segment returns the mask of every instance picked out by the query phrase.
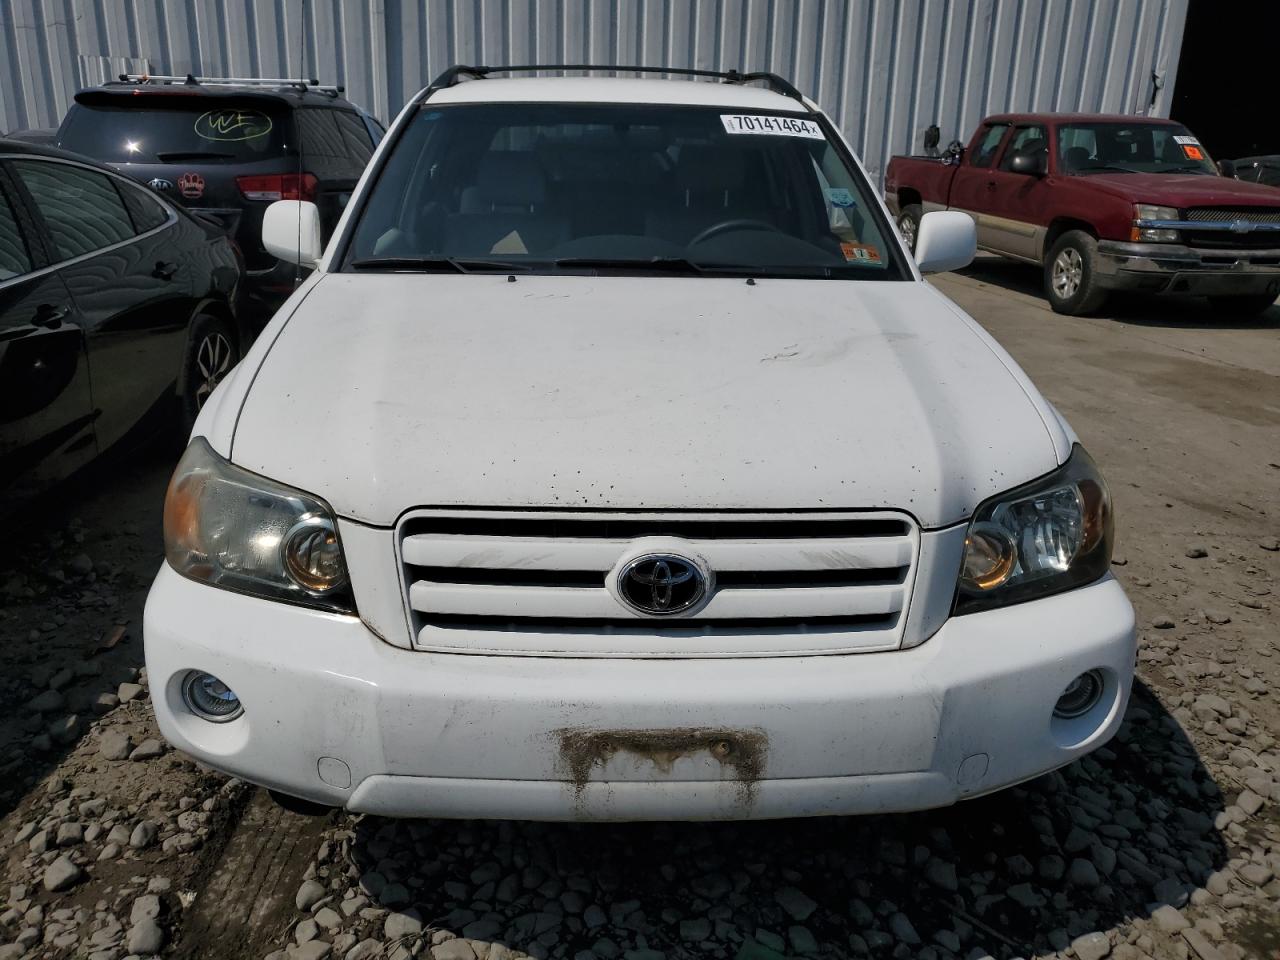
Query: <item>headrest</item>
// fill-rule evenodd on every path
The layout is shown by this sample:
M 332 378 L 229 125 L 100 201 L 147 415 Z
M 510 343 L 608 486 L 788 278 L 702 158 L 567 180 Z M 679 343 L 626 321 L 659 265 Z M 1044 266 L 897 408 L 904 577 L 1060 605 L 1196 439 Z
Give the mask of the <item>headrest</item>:
M 690 144 L 681 146 L 676 169 L 676 178 L 682 188 L 696 192 L 734 190 L 741 187 L 745 179 L 745 164 L 742 150 L 713 145 L 699 145 Z
M 546 179 L 535 154 L 527 151 L 495 151 L 484 154 L 478 168 L 475 191 L 480 202 L 495 206 L 528 206 L 542 203 L 546 193 Z
M 1066 169 L 1071 170 L 1079 169 L 1087 165 L 1091 159 L 1091 153 L 1088 148 L 1078 146 L 1074 146 L 1067 149 L 1064 156 L 1064 165 Z

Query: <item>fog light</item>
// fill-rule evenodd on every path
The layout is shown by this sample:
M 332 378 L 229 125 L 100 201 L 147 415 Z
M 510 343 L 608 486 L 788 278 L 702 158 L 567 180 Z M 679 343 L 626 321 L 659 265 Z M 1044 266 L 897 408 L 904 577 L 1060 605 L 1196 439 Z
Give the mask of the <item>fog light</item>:
M 1076 718 L 1089 712 L 1100 700 L 1104 689 L 1104 682 L 1100 670 L 1094 669 L 1081 674 L 1071 681 L 1059 698 L 1054 709 L 1054 715 L 1066 719 Z
M 219 679 L 211 674 L 200 672 L 191 672 L 184 681 L 182 689 L 183 698 L 190 711 L 210 722 L 227 722 L 240 716 L 243 712 L 242 704 L 233 691 Z

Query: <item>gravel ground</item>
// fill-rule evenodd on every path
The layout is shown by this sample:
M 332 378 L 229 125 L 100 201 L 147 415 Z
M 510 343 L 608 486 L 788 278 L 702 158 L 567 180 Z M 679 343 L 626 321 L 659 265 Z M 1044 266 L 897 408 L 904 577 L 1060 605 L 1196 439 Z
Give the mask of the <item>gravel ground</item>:
M 5 843 L 0 958 L 137 956 L 480 960 L 520 957 L 611 958 L 950 957 L 1199 958 L 1280 958 L 1280 703 L 1280 633 L 1273 608 L 1280 567 L 1280 377 L 1280 308 L 1254 324 L 1214 324 L 1200 304 L 1095 321 L 1057 318 L 1025 290 L 1035 279 L 1025 268 L 988 263 L 939 285 L 989 326 L 1071 421 L 1111 479 L 1121 518 L 1116 571 L 1134 599 L 1140 622 L 1139 682 L 1122 731 L 1109 746 L 1049 777 L 953 808 L 916 815 L 746 824 L 548 825 L 505 822 L 391 821 L 340 814 L 309 821 L 274 811 L 260 793 L 166 750 L 153 724 L 139 634 L 145 588 L 159 561 L 159 506 L 173 451 L 158 450 L 104 464 L 59 497 L 29 511 L 30 520 L 0 570 L 0 831 Z

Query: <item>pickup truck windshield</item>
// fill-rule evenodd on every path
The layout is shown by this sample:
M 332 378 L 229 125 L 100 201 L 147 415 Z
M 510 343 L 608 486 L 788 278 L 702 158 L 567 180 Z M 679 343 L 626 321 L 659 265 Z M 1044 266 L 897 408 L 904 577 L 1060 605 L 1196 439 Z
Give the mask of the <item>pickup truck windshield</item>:
M 1118 172 L 1199 174 L 1216 175 L 1216 170 L 1207 152 L 1194 135 L 1180 124 L 1128 124 L 1121 122 L 1065 123 L 1058 128 L 1058 166 L 1063 173 L 1081 175 Z
M 530 272 L 674 272 L 864 279 L 903 279 L 908 275 L 863 176 L 847 162 L 813 116 L 783 113 L 740 115 L 726 107 L 497 103 L 422 107 L 397 140 L 361 211 L 344 259 L 347 270 L 402 270 L 512 268 Z

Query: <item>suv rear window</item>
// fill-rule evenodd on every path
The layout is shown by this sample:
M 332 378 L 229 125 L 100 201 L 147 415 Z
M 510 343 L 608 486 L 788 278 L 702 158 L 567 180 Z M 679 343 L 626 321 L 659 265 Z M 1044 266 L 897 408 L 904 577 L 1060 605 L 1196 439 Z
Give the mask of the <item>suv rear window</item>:
M 117 162 L 242 161 L 261 159 L 284 154 L 289 117 L 287 108 L 262 101 L 248 101 L 172 94 L 130 97 L 111 97 L 112 102 L 78 102 L 73 106 L 59 135 L 59 146 L 98 159 Z

